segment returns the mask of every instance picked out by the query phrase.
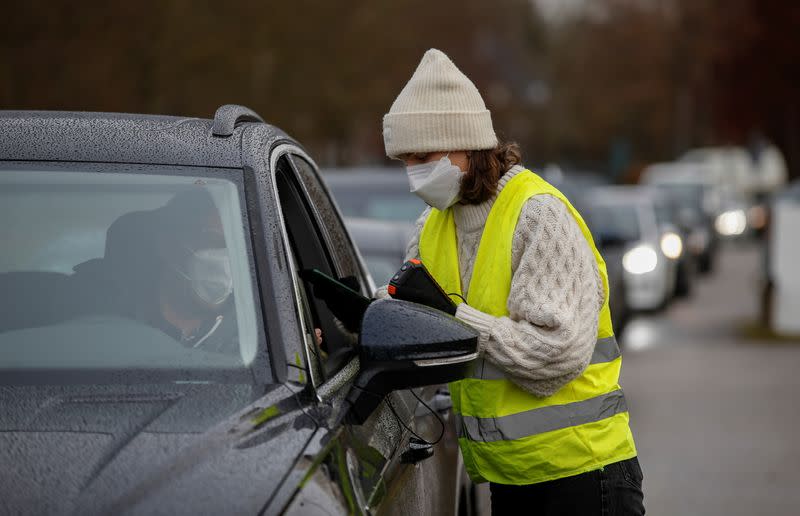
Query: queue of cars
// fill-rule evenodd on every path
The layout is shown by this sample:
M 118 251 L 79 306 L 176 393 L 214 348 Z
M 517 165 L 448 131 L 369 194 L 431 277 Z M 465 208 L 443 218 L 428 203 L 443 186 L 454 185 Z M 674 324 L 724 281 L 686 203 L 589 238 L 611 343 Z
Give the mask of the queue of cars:
M 697 263 L 699 270 L 704 273 L 712 271 L 714 254 L 718 241 L 718 234 L 728 236 L 725 232 L 716 230 L 714 223 L 720 213 L 721 200 L 709 180 L 697 166 L 675 163 L 652 164 L 644 170 L 640 179 L 641 183 L 652 186 L 664 204 L 668 205 L 671 213 L 665 214 L 664 218 L 673 222 L 683 234 L 687 254 L 693 256 Z
M 621 335 L 632 314 L 641 311 L 654 311 L 665 307 L 674 296 L 688 296 L 697 271 L 709 271 L 713 253 L 711 238 L 707 232 L 707 219 L 697 214 L 701 211 L 699 198 L 690 196 L 673 198 L 654 186 L 630 186 L 610 185 L 601 175 L 587 171 L 565 170 L 551 164 L 543 169 L 542 176 L 563 192 L 579 210 L 592 231 L 596 244 L 604 257 L 608 270 L 611 310 L 615 331 Z M 376 281 L 382 285 L 391 277 L 404 259 L 406 243 L 413 230 L 413 223 L 425 208 L 424 203 L 410 193 L 406 175 L 401 167 L 375 167 L 367 168 L 323 170 L 323 175 L 345 216 L 345 221 Z
M 585 217 L 599 241 L 623 241 L 626 250 L 622 257 L 623 271 L 623 285 L 618 291 L 630 311 L 654 311 L 664 308 L 673 298 L 689 296 L 698 275 L 712 272 L 720 240 L 745 237 L 754 232 L 755 225 L 748 215 L 752 213 L 731 186 L 720 187 L 724 182 L 715 177 L 710 165 L 688 160 L 653 164 L 644 169 L 638 185 L 597 186 L 577 190 L 573 195 L 583 199 Z M 570 183 L 568 173 L 563 183 Z
M 769 197 L 786 185 L 788 174 L 786 163 L 780 150 L 775 146 L 765 141 L 757 141 L 748 149 L 732 146 L 698 148 L 689 150 L 679 158 L 678 163 L 696 166 L 697 173 L 708 182 L 717 201 L 715 227 L 720 236 L 728 239 L 755 234 L 762 236 L 768 221 Z
M 212 119 L 97 113 L 0 111 L 0 216 L 4 222 L 0 277 L 0 514 L 470 514 L 473 496 L 461 462 L 447 394 L 439 385 L 462 377 L 476 354 L 477 334 L 471 327 L 435 310 L 393 299 L 371 300 L 375 286 L 313 161 L 299 143 L 245 107 L 222 106 Z
M 756 141 L 748 151 L 734 147 L 712 147 L 691 150 L 683 155 L 676 164 L 692 167 L 696 177 L 695 182 L 702 180 L 706 189 L 714 194 L 711 198 L 715 200 L 713 224 L 714 232 L 720 239 L 733 240 L 751 237 L 761 238 L 766 241 L 762 247 L 763 257 L 761 271 L 761 325 L 774 335 L 792 337 L 800 336 L 800 327 L 796 316 L 800 302 L 800 275 L 796 274 L 797 250 L 796 228 L 800 220 L 800 213 L 797 209 L 798 189 L 797 181 L 786 186 L 788 172 L 786 162 L 778 147 L 763 141 Z M 690 182 L 684 173 L 679 182 Z
M 764 144 L 755 161 L 745 149 L 730 147 L 693 149 L 674 162 L 654 163 L 643 170 L 638 185 L 610 185 L 607 179 L 593 171 L 564 169 L 553 164 L 541 168 L 540 174 L 564 193 L 580 211 L 591 229 L 608 267 L 612 314 L 617 332 L 621 333 L 631 314 L 642 311 L 651 312 L 665 308 L 673 298 L 689 296 L 699 275 L 712 272 L 720 242 L 759 234 L 765 228 L 767 215 L 763 196 L 780 187 L 786 179 L 785 162 L 776 147 Z M 399 167 L 326 170 L 324 174 L 345 214 L 355 218 L 348 224 L 368 264 L 378 279 L 385 280 L 391 277 L 393 266 L 402 263 L 405 245 L 395 239 L 411 234 L 413 222 L 425 207 L 421 200 L 410 194 L 405 174 Z M 393 227 L 399 222 L 404 230 Z
M 632 315 L 638 312 L 652 312 L 662 309 L 676 296 L 688 296 L 697 269 L 693 259 L 684 251 L 685 236 L 672 217 L 675 209 L 652 187 L 603 184 L 600 174 L 572 174 L 568 171 L 559 177 L 550 178 L 578 209 L 589 226 L 597 246 L 604 258 L 609 274 L 610 303 L 615 330 L 620 335 Z

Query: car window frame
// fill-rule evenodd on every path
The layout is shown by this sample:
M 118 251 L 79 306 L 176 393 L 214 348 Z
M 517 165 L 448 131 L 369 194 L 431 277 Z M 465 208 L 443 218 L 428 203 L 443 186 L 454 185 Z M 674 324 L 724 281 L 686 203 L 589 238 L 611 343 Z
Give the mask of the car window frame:
M 265 385 L 276 381 L 272 371 L 274 358 L 268 352 L 270 343 L 267 334 L 268 323 L 255 269 L 256 265 L 255 244 L 252 239 L 253 217 L 247 198 L 254 193 L 249 191 L 245 175 L 246 171 L 241 167 L 204 166 L 160 163 L 84 162 L 51 160 L 45 161 L 17 160 L 0 160 L 0 172 L 23 169 L 33 171 L 115 173 L 150 175 L 166 175 L 195 177 L 224 178 L 235 184 L 239 195 L 247 260 L 250 268 L 251 292 L 255 314 L 256 330 L 256 354 L 252 362 L 247 368 L 252 382 L 257 385 Z M 86 383 L 85 375 L 101 377 L 105 377 L 105 372 L 91 372 L 81 371 L 74 374 L 66 370 L 63 379 L 70 383 L 77 382 Z M 221 383 L 237 383 L 241 381 L 242 373 L 220 376 Z M 170 372 L 140 372 L 154 379 L 169 378 Z M 120 376 L 117 372 L 112 371 L 110 376 Z M 202 376 L 202 372 L 198 370 L 197 375 Z
M 353 254 L 355 272 L 363 295 L 371 297 L 375 290 L 375 284 L 364 259 L 358 247 L 344 222 L 344 217 L 327 183 L 323 180 L 320 168 L 307 153 L 298 148 L 298 152 L 294 152 L 292 157 L 296 156 L 306 161 L 310 166 L 313 175 L 312 179 L 325 194 L 330 205 L 333 222 L 339 225 L 341 232 Z M 305 180 L 305 176 L 292 158 L 291 164 L 300 180 L 301 185 L 307 198 L 311 201 L 310 205 L 319 227 L 323 229 L 324 242 L 333 261 L 338 275 L 342 277 L 347 273 L 340 262 L 340 257 L 335 250 L 336 246 L 325 219 L 320 212 L 309 190 Z
M 348 361 L 344 361 L 326 375 L 323 371 L 324 367 L 309 346 L 316 346 L 310 328 L 312 319 L 307 302 L 304 286 L 300 283 L 294 253 L 289 239 L 285 215 L 280 202 L 277 184 L 277 166 L 280 159 L 284 156 L 292 170 L 293 177 L 300 189 L 299 194 L 303 196 L 314 224 L 320 229 L 321 243 L 330 260 L 333 271 L 340 277 L 354 274 L 359 284 L 360 293 L 370 298 L 375 290 L 374 281 L 358 248 L 355 244 L 345 224 L 340 210 L 327 185 L 322 178 L 319 167 L 313 159 L 297 144 L 284 142 L 277 145 L 270 151 L 269 165 L 281 230 L 281 234 L 287 254 L 286 258 L 290 269 L 297 313 L 301 315 L 299 319 L 300 331 L 304 338 L 302 355 L 305 360 L 312 387 L 316 390 L 327 381 L 326 377 L 332 377 L 348 365 Z M 338 224 L 354 261 L 351 271 L 346 270 L 340 260 L 341 256 L 336 250 L 336 244 L 327 223 L 310 192 L 307 181 L 314 181 L 328 200 L 333 223 Z M 308 163 L 312 176 L 308 179 L 295 162 L 296 159 L 301 159 Z M 290 359 L 296 351 L 288 347 L 292 343 L 286 343 L 287 366 L 292 366 Z
M 301 356 L 305 363 L 305 369 L 309 377 L 308 386 L 316 390 L 326 382 L 322 369 L 322 365 L 308 347 L 316 344 L 312 339 L 311 324 L 312 319 L 305 295 L 305 288 L 300 282 L 299 272 L 296 267 L 297 261 L 290 240 L 285 216 L 278 189 L 278 162 L 284 155 L 298 185 L 303 188 L 302 183 L 292 162 L 289 158 L 289 154 L 300 150 L 298 146 L 291 143 L 281 143 L 269 151 L 269 171 L 273 192 L 273 196 L 283 248 L 293 292 L 294 306 L 297 317 L 302 342 L 298 344 L 302 347 Z M 292 365 L 291 359 L 298 351 L 291 348 L 292 343 L 284 341 L 283 346 L 286 359 L 287 368 L 291 369 Z M 308 195 L 301 190 L 300 195 Z

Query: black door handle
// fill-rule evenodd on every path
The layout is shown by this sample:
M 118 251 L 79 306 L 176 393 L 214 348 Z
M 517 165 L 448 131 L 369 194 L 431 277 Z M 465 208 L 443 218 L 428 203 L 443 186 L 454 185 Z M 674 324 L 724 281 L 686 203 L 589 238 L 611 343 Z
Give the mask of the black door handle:
M 411 437 L 409 440 L 409 447 L 401 456 L 401 463 L 408 464 L 415 464 L 433 456 L 434 452 L 433 444 L 421 440 L 415 437 Z

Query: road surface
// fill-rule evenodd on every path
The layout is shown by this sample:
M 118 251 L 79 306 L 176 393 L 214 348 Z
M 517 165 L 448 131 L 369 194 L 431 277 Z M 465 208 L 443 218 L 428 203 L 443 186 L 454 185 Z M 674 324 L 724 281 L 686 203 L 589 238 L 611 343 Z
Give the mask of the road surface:
M 632 425 L 645 477 L 645 501 L 648 515 L 711 515 L 800 514 L 800 411 L 797 397 L 800 393 L 800 346 L 795 343 L 748 340 L 741 328 L 757 319 L 761 260 L 757 248 L 750 246 L 724 249 L 713 275 L 700 280 L 691 300 L 676 302 L 661 315 L 636 318 L 622 336 L 624 362 L 621 382 L 629 403 Z

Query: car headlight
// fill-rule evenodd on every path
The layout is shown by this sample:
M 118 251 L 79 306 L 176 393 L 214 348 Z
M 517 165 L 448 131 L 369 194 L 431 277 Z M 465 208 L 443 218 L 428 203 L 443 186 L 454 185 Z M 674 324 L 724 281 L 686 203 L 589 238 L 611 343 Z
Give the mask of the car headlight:
M 735 210 L 729 210 L 718 215 L 715 221 L 715 228 L 720 235 L 725 236 L 734 236 L 742 234 L 745 230 L 747 226 L 747 218 L 744 210 L 737 209 Z
M 635 275 L 648 273 L 656 269 L 658 260 L 656 251 L 650 246 L 644 245 L 640 245 L 626 252 L 622 260 L 624 269 L 628 272 Z
M 673 232 L 666 232 L 662 237 L 660 243 L 661 250 L 666 257 L 673 260 L 678 258 L 681 256 L 683 249 L 683 243 L 681 237 L 677 234 Z

